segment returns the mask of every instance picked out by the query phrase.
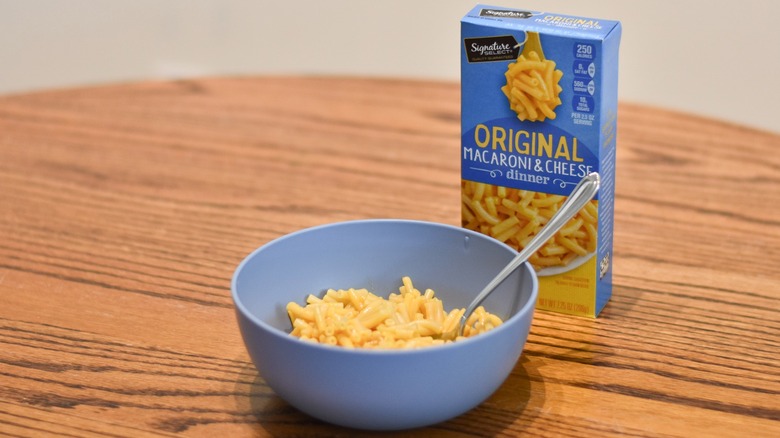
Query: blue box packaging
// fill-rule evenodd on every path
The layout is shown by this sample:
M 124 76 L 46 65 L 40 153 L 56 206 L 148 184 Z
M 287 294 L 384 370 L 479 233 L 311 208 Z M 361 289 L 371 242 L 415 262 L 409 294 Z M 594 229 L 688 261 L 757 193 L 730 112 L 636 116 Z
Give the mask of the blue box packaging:
M 522 248 L 555 212 L 581 178 L 591 172 L 599 172 L 602 185 L 596 197 L 531 259 L 541 281 L 537 308 L 577 315 L 596 317 L 612 295 L 612 255 L 617 107 L 618 56 L 622 25 L 617 21 L 588 18 L 491 6 L 477 5 L 461 21 L 462 146 L 461 151 L 462 201 L 462 223 L 464 227 L 485 233 L 518 249 Z

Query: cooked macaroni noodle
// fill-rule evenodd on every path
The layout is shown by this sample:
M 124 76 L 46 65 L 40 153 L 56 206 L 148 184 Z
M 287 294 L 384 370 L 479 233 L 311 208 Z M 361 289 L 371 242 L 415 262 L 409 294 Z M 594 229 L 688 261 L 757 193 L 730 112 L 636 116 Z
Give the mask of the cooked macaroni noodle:
M 328 290 L 322 298 L 308 295 L 305 307 L 291 301 L 286 307 L 293 327 L 291 334 L 304 340 L 352 348 L 379 348 L 394 349 L 415 348 L 442 344 L 453 341 L 438 338 L 444 333 L 457 327 L 466 309 L 456 309 L 446 312 L 440 299 L 436 298 L 433 290 L 429 289 L 422 293 L 414 287 L 409 277 L 403 277 L 399 293 L 390 295 L 387 300 L 364 289 Z M 469 317 L 462 336 L 454 340 L 466 338 L 485 332 L 502 324 L 502 320 L 480 306 Z
M 521 54 L 515 62 L 509 64 L 505 73 L 506 83 L 501 89 L 508 99 L 511 107 L 517 114 L 518 119 L 522 121 L 542 121 L 547 118 L 552 119 L 557 118 L 554 109 L 562 103 L 559 94 L 562 90 L 559 81 L 563 75 L 563 71 L 555 69 L 556 63 L 550 60 L 541 60 L 536 51 L 530 51 L 527 56 Z
M 565 196 L 528 191 L 462 180 L 462 219 L 464 227 L 487 234 L 517 249 L 522 249 L 539 231 L 556 212 L 565 200 Z M 592 200 L 540 249 L 529 260 L 536 270 L 554 266 L 566 266 L 575 258 L 595 251 L 597 239 L 597 200 Z

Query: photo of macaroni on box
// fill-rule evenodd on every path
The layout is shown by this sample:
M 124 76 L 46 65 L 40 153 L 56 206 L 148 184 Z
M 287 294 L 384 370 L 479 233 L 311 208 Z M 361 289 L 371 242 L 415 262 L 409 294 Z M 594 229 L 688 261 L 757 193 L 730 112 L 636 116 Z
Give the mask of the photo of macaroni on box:
M 462 225 L 466 228 L 489 235 L 518 250 L 522 249 L 541 229 L 556 212 L 567 197 L 464 180 L 462 180 Z M 538 251 L 529 260 L 540 276 L 558 274 L 573 269 L 595 254 L 598 235 L 598 202 L 594 200 L 588 203 L 575 217 Z
M 509 63 L 505 73 L 506 83 L 501 89 L 509 101 L 511 109 L 516 113 L 519 120 L 524 121 L 543 121 L 547 118 L 552 119 L 556 118 L 555 108 L 562 103 L 559 95 L 563 89 L 559 84 L 563 74 L 562 70 L 557 69 L 554 61 L 544 58 L 538 33 L 528 32 L 523 51 L 514 62 Z

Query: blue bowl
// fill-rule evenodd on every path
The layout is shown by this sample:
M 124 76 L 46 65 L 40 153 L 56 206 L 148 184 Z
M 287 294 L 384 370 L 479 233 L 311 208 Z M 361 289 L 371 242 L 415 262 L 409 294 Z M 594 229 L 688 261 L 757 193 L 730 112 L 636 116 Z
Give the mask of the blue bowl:
M 328 289 L 366 288 L 382 297 L 397 291 L 403 276 L 410 276 L 416 288 L 434 290 L 447 309 L 466 306 L 493 276 L 517 254 L 515 250 L 487 236 L 454 226 L 425 222 L 401 220 L 361 220 L 320 226 L 299 231 L 272 241 L 254 251 L 241 262 L 233 276 L 232 293 L 241 334 L 249 354 L 263 379 L 282 399 L 307 414 L 333 424 L 368 430 L 398 430 L 425 426 L 448 420 L 477 406 L 499 388 L 516 364 L 528 336 L 538 292 L 538 281 L 532 266 L 525 264 L 504 281 L 483 303 L 487 310 L 503 318 L 504 324 L 482 335 L 449 344 L 413 350 L 371 350 L 349 349 L 306 342 L 289 335 L 291 325 L 286 312 L 286 303 L 293 301 L 303 304 L 307 294 L 321 295 Z

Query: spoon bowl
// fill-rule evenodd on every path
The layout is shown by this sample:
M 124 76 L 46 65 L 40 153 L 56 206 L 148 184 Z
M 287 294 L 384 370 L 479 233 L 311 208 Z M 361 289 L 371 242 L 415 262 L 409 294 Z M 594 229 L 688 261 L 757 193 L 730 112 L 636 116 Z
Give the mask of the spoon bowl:
M 542 48 L 539 33 L 531 31 L 526 31 L 526 39 L 523 45 L 523 50 L 521 54 L 527 58 L 529 58 L 531 52 L 535 52 L 538 56 L 540 61 L 544 61 L 546 59 Z

